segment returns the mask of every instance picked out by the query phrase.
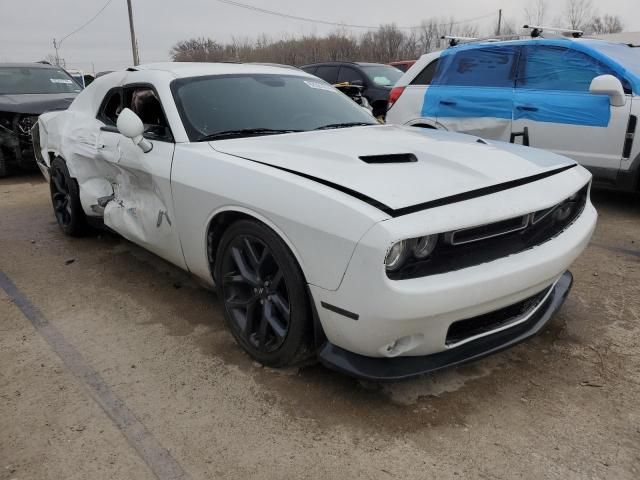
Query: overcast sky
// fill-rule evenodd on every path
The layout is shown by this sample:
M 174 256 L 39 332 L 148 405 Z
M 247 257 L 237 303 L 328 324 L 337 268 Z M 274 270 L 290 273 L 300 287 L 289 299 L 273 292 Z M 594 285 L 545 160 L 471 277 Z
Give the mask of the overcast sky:
M 176 41 L 199 36 L 207 36 L 219 41 L 229 40 L 232 36 L 253 38 L 262 33 L 275 37 L 287 34 L 326 34 L 333 27 L 285 19 L 224 4 L 214 0 L 132 0 L 141 59 L 142 63 L 169 60 L 168 51 Z M 422 19 L 454 16 L 460 20 L 482 16 L 495 12 L 495 17 L 474 22 L 483 32 L 496 22 L 498 9 L 502 7 L 504 17 L 520 26 L 526 20 L 523 9 L 534 0 L 350 0 L 238 0 L 244 3 L 295 15 L 360 25 L 375 25 L 393 22 L 400 26 L 418 25 Z M 54 53 L 52 38 L 60 39 L 86 22 L 105 4 L 107 0 L 0 0 L 0 62 L 13 61 L 36 61 Z M 131 50 L 127 16 L 126 0 L 114 0 L 89 26 L 63 41 L 60 51 L 69 68 L 80 68 L 91 72 L 93 63 L 96 71 L 126 67 L 131 64 Z M 592 0 L 598 13 L 620 15 L 627 31 L 640 31 L 640 15 L 639 0 Z M 564 0 L 548 0 L 549 10 L 547 24 L 562 13 Z

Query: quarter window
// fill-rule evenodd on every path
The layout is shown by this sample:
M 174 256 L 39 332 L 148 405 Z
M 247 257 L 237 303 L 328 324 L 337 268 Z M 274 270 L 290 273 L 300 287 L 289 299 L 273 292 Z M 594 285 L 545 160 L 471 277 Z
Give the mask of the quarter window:
M 98 118 L 107 125 L 112 126 L 116 126 L 117 118 L 122 108 L 122 91 L 118 88 L 107 93 L 103 102 Z
M 438 58 L 427 65 L 414 79 L 410 84 L 417 85 L 429 85 L 431 84 L 436 73 L 439 62 L 438 63 Z

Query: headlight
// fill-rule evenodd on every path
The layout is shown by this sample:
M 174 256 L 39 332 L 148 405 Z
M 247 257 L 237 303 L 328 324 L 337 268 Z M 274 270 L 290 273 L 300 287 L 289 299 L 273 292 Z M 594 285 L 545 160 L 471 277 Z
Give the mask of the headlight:
M 21 133 L 26 135 L 30 135 L 31 130 L 37 121 L 39 116 L 26 116 L 21 118 L 18 122 L 18 127 Z
M 395 271 L 399 269 L 403 264 L 406 256 L 406 241 L 401 241 L 394 244 L 388 252 L 385 259 L 385 264 L 387 271 Z
M 385 264 L 387 272 L 393 272 L 399 270 L 405 264 L 407 260 L 413 257 L 417 260 L 424 260 L 432 254 L 438 242 L 438 235 L 429 235 L 408 240 L 405 240 L 395 243 L 388 252 L 385 259 Z
M 415 239 L 413 242 L 412 252 L 415 258 L 422 260 L 428 257 L 432 253 L 436 246 L 438 238 L 437 235 L 430 235 Z

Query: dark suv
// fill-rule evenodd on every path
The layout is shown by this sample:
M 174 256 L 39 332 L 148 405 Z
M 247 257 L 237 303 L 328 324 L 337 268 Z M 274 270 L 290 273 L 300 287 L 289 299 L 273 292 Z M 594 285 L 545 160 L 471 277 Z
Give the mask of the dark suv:
M 374 116 L 383 117 L 386 113 L 388 97 L 392 88 L 404 73 L 393 66 L 383 64 L 371 63 L 331 62 L 325 62 L 302 66 L 301 69 L 322 79 L 331 84 L 347 82 L 356 85 L 360 85 L 364 87 L 362 94 L 368 100 L 372 107 Z
M 31 137 L 31 129 L 40 114 L 50 110 L 66 109 L 82 88 L 70 75 L 61 68 L 47 64 L 35 63 L 0 63 L 0 177 L 6 176 L 11 167 L 30 169 L 36 166 Z

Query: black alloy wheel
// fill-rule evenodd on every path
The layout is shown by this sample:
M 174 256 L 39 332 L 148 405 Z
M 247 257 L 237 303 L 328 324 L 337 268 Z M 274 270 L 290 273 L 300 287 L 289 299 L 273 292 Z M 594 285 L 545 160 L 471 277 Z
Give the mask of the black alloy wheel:
M 64 233 L 71 236 L 79 236 L 84 232 L 85 218 L 80 202 L 79 197 L 78 187 L 74 179 L 72 179 L 65 163 L 61 158 L 57 158 L 52 161 L 50 171 L 50 189 L 53 208 L 56 219 L 58 224 Z
M 256 222 L 243 220 L 231 226 L 223 236 L 217 256 L 216 275 L 220 297 L 224 304 L 225 318 L 235 338 L 251 356 L 262 363 L 272 366 L 283 366 L 295 363 L 305 355 L 309 328 L 308 303 L 304 280 L 292 254 L 275 233 L 267 227 Z

